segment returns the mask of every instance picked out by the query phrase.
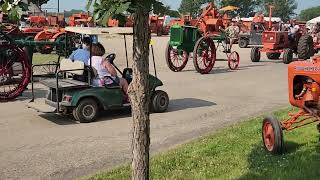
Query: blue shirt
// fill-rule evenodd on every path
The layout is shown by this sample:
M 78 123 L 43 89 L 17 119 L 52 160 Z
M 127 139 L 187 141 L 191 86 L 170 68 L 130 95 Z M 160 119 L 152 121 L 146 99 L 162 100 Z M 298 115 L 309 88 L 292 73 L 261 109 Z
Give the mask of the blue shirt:
M 89 65 L 90 53 L 88 50 L 84 49 L 79 49 L 75 50 L 70 56 L 69 59 L 71 59 L 73 61 L 80 61 L 84 62 L 85 65 Z

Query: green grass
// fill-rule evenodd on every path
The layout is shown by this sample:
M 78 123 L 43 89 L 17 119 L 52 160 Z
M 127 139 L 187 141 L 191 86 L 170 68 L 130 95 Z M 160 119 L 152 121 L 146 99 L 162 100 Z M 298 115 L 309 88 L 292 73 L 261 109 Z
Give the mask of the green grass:
M 45 54 L 35 53 L 33 56 L 33 64 L 43 64 L 51 62 L 56 62 L 58 59 L 58 55 L 54 54 Z
M 261 136 L 262 117 L 258 117 L 222 130 L 214 134 L 194 141 L 158 155 L 151 159 L 151 179 L 172 179 L 176 180 L 183 179 L 191 180 L 196 179 L 279 179 L 309 179 L 319 179 L 320 175 L 320 143 L 318 142 L 319 134 L 315 127 L 315 124 L 304 127 L 291 132 L 284 132 L 286 150 L 285 154 L 276 156 L 268 153 L 263 148 Z M 102 172 L 90 177 L 85 178 L 89 180 L 112 179 L 116 180 L 125 179 L 130 179 L 131 174 L 129 165 L 125 165 L 108 172 Z M 280 119 L 286 118 L 288 111 L 294 110 L 290 108 L 273 113 Z

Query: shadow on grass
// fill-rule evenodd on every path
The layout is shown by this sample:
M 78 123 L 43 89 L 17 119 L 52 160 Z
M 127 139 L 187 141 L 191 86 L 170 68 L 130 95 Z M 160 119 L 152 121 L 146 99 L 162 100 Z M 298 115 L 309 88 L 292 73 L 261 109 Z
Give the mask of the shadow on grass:
M 299 144 L 289 141 L 285 141 L 285 150 L 284 154 L 280 155 L 273 155 L 265 151 L 261 144 L 255 146 L 252 150 L 248 157 L 248 164 L 249 171 L 238 179 L 242 180 L 255 179 L 289 179 L 287 180 L 296 179 L 317 179 L 320 175 L 320 144 L 319 144 L 312 148 L 306 144 Z

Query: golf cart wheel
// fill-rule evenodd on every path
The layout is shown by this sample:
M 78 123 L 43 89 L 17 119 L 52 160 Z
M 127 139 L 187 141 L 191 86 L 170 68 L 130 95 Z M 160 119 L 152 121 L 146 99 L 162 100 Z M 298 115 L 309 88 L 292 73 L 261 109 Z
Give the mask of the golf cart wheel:
M 228 57 L 228 65 L 231 70 L 235 70 L 239 67 L 240 61 L 240 57 L 238 53 L 238 52 L 235 51 L 231 53 Z
M 273 60 L 278 59 L 280 58 L 281 54 L 282 53 L 266 53 L 266 54 L 268 58 L 269 59 Z
M 158 91 L 155 91 L 152 97 L 151 102 L 151 108 L 152 112 L 159 113 L 165 112 L 167 110 L 169 103 L 169 98 L 167 93 L 161 90 L 156 90 Z
M 239 43 L 238 43 L 240 48 L 247 48 L 249 43 L 247 39 L 243 38 L 240 38 Z
M 292 62 L 293 58 L 293 51 L 290 49 L 288 48 L 284 50 L 283 58 L 283 62 L 284 64 L 288 64 Z
M 97 102 L 94 99 L 88 98 L 80 101 L 80 102 L 77 106 L 77 107 L 73 109 L 73 115 L 75 119 L 81 123 L 88 123 L 92 122 L 96 119 L 98 112 L 98 106 Z
M 297 48 L 298 56 L 299 59 L 307 60 L 308 59 L 312 56 L 314 55 L 314 47 L 313 40 L 312 36 L 308 35 L 303 35 L 299 40 Z
M 214 66 L 216 59 L 216 49 L 214 41 L 209 37 L 203 37 L 199 39 L 195 45 L 193 53 L 193 61 L 196 71 L 202 74 L 206 74 L 210 73 Z
M 188 61 L 189 55 L 189 54 L 187 51 L 178 49 L 174 49 L 170 44 L 167 45 L 166 54 L 166 62 L 168 66 L 171 71 L 176 72 L 182 71 L 185 67 Z
M 251 50 L 251 55 L 250 53 L 251 59 L 251 61 L 254 62 L 259 62 L 260 61 L 261 55 L 260 48 L 258 47 L 253 47 Z
M 262 131 L 262 136 L 265 149 L 269 152 L 273 154 L 281 154 L 283 151 L 284 146 L 283 139 L 283 134 L 282 127 L 279 121 L 276 119 L 272 117 L 267 117 L 263 120 Z

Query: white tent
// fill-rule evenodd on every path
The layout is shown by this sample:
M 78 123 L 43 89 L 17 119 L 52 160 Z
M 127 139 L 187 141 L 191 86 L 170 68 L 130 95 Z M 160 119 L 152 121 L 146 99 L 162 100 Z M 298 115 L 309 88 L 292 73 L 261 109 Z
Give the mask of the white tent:
M 320 16 L 315 18 L 314 18 L 310 20 L 306 23 L 306 27 L 310 29 L 312 29 L 314 25 L 318 22 L 320 22 Z
M 315 18 L 314 18 L 308 21 L 307 23 L 310 24 L 317 24 L 315 23 L 320 22 L 320 16 Z
M 271 20 L 273 22 L 281 22 L 282 21 L 281 18 L 277 17 L 272 17 Z M 242 21 L 250 22 L 253 21 L 254 17 L 251 17 L 247 18 L 241 18 Z M 266 21 L 269 21 L 269 17 L 264 17 L 265 22 Z

